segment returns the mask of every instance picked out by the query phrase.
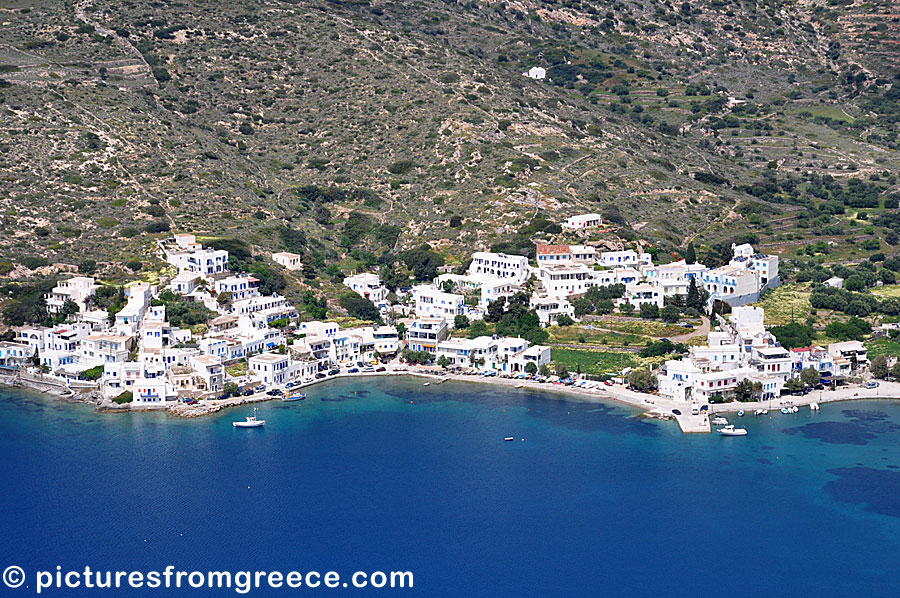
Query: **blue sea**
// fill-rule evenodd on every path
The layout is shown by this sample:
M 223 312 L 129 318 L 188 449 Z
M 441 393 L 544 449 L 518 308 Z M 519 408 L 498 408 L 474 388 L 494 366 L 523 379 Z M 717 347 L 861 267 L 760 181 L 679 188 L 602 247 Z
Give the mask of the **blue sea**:
M 98 414 L 92 409 L 17 390 L 0 390 L 0 456 L 2 468 L 0 570 L 14 564 L 26 571 L 26 585 L 1 595 L 33 595 L 36 570 L 163 570 L 168 564 L 183 570 L 337 571 L 348 577 L 355 571 L 412 571 L 413 589 L 253 589 L 249 595 L 319 594 L 457 596 L 896 596 L 900 563 L 900 402 L 878 401 L 826 404 L 817 412 L 742 418 L 748 437 L 684 436 L 673 422 L 645 421 L 625 407 L 560 399 L 552 394 L 457 381 L 426 387 L 413 378 L 341 379 L 311 388 L 304 402 L 259 404 L 259 417 L 268 420 L 265 429 L 234 429 L 231 422 L 252 412 L 245 406 L 193 421 L 157 414 Z M 155 590 L 160 595 L 237 595 L 231 590 Z M 93 595 L 97 590 L 44 590 L 47 595 Z M 107 594 L 145 595 L 154 591 L 106 590 Z

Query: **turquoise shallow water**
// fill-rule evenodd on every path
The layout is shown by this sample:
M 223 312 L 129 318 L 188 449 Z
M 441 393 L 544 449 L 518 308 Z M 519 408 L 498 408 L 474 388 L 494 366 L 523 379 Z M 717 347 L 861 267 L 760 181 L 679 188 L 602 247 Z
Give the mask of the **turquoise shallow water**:
M 260 404 L 265 430 L 235 430 L 230 423 L 250 412 L 244 407 L 193 421 L 156 414 L 107 415 L 20 391 L 0 391 L 0 456 L 3 474 L 0 567 L 15 564 L 26 570 L 65 568 L 161 569 L 170 563 L 184 569 L 281 570 L 411 570 L 415 575 L 414 595 L 543 596 L 654 595 L 895 595 L 900 549 L 900 404 L 888 401 L 829 404 L 819 412 L 741 418 L 751 434 L 742 438 L 682 435 L 674 423 L 639 420 L 623 407 L 561 400 L 539 393 L 457 381 L 424 388 L 419 380 L 394 378 L 339 380 L 313 387 L 306 402 Z

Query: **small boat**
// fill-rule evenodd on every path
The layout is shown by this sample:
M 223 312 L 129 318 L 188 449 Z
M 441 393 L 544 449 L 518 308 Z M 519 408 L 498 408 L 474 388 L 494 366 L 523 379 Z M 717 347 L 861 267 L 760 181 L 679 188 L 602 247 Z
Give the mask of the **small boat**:
M 739 410 L 737 414 L 739 416 L 744 416 L 744 412 L 743 410 Z
M 799 412 L 799 408 L 798 406 L 794 406 L 791 408 L 791 412 L 794 413 L 795 413 Z
M 735 428 L 733 425 L 729 425 L 718 429 L 717 431 L 724 436 L 742 436 L 747 435 L 747 430 L 743 428 Z
M 820 407 L 817 402 L 814 402 L 810 403 L 810 408 L 812 411 L 816 411 L 820 409 Z
M 254 416 L 247 416 L 245 421 L 237 421 L 233 422 L 233 427 L 240 428 L 253 428 L 265 426 L 266 420 L 258 420 L 256 416 L 257 408 L 254 407 Z
M 509 442 L 514 440 L 514 437 L 506 437 L 505 436 L 504 441 Z
M 762 409 L 758 409 L 755 411 L 755 415 L 758 416 L 763 414 L 763 410 Z
M 789 410 L 786 408 L 782 408 L 781 411 L 784 415 L 785 414 L 789 413 Z
M 307 397 L 306 393 L 290 393 L 281 397 L 281 401 L 296 401 L 303 400 Z
M 524 387 L 524 383 L 518 383 L 520 384 L 516 384 L 515 387 L 516 388 L 518 389 Z
M 728 425 L 728 420 L 722 416 L 718 416 L 712 420 L 712 424 L 715 425 Z
M 762 412 L 763 415 L 767 415 L 768 413 L 768 409 L 763 409 Z
M 422 385 L 424 386 L 429 386 L 432 384 L 429 382 L 427 382 Z

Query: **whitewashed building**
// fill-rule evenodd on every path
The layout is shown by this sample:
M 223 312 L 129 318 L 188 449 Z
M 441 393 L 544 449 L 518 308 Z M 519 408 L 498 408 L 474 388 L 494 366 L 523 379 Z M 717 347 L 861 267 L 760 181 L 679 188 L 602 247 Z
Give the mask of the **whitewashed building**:
M 441 291 L 431 285 L 418 285 L 412 289 L 415 313 L 418 318 L 446 318 L 451 324 L 455 316 L 466 314 L 465 301 L 465 296 Z
M 652 263 L 652 255 L 644 253 L 638 253 L 632 250 L 625 250 L 621 251 L 611 251 L 601 252 L 598 262 L 601 265 L 607 267 L 616 267 L 625 266 L 638 267 L 642 265 L 648 265 Z
M 302 269 L 301 255 L 289 252 L 276 252 L 272 254 L 272 260 L 276 263 L 284 267 L 289 270 L 294 271 Z
M 371 301 L 377 306 L 384 303 L 390 291 L 382 284 L 379 275 L 372 273 L 361 273 L 344 278 L 343 284 L 360 295 Z
M 94 279 L 90 277 L 73 277 L 73 278 L 59 282 L 50 292 L 45 295 L 45 299 L 49 313 L 56 314 L 61 311 L 66 301 L 72 301 L 77 305 L 80 311 L 85 311 L 87 300 L 95 294 L 100 285 L 96 284 Z
M 787 380 L 800 372 L 794 365 L 795 359 L 791 352 L 778 345 L 774 337 L 763 327 L 763 313 L 761 307 L 735 307 L 728 321 L 720 330 L 713 330 L 708 334 L 707 345 L 692 347 L 690 356 L 684 359 L 666 361 L 658 377 L 659 394 L 680 401 L 708 402 L 712 398 L 719 395 L 727 400 L 733 398 L 738 384 L 743 380 L 748 380 L 755 388 L 755 398 L 762 400 L 774 399 L 780 395 Z
M 212 287 L 216 294 L 228 293 L 233 301 L 240 301 L 260 296 L 259 288 L 260 280 L 253 276 L 244 274 L 239 274 L 217 279 L 213 282 Z
M 11 369 L 20 369 L 30 364 L 36 353 L 36 349 L 32 345 L 5 341 L 0 341 L 0 367 Z
M 664 305 L 664 296 L 662 288 L 658 285 L 649 283 L 630 283 L 625 285 L 625 293 L 619 303 L 628 303 L 639 309 L 640 305 L 648 304 L 655 305 L 661 309 Z
M 537 278 L 541 283 L 547 296 L 556 298 L 585 293 L 588 289 L 596 284 L 594 271 L 584 264 L 573 264 L 567 265 L 556 264 L 552 265 L 538 265 L 537 270 Z
M 698 289 L 703 287 L 702 275 L 709 269 L 702 264 L 687 264 L 683 259 L 672 263 L 661 265 L 645 265 L 640 268 L 641 276 L 649 282 L 661 285 L 664 296 L 686 295 L 690 285 L 690 281 L 694 280 Z
M 569 217 L 561 224 L 562 228 L 572 230 L 583 230 L 597 228 L 604 226 L 605 222 L 600 214 L 582 214 Z
M 415 351 L 423 351 L 431 353 L 435 353 L 439 342 L 446 340 L 448 336 L 448 326 L 446 320 L 442 317 L 417 317 L 412 324 L 407 330 L 406 335 L 407 345 L 410 350 Z
M 248 367 L 249 373 L 266 384 L 280 385 L 289 381 L 290 360 L 287 354 L 267 353 L 252 356 L 248 360 Z
M 529 275 L 528 257 L 516 255 L 509 255 L 501 253 L 477 252 L 472 255 L 472 261 L 467 272 L 471 276 L 483 275 L 506 280 L 510 280 L 517 284 L 523 284 Z
M 538 244 L 536 247 L 536 261 L 539 266 L 557 264 L 569 264 L 572 260 L 572 254 L 569 245 L 556 245 Z
M 570 302 L 565 298 L 559 297 L 540 297 L 534 294 L 530 300 L 530 308 L 536 312 L 542 325 L 546 326 L 556 324 L 559 316 L 564 315 L 574 319 L 574 309 Z
M 537 66 L 533 66 L 527 71 L 523 75 L 536 80 L 543 80 L 546 76 L 546 70 L 542 67 Z
M 779 286 L 780 282 L 778 256 L 755 253 L 751 245 L 732 245 L 733 257 L 728 265 L 702 272 L 701 279 L 710 296 L 709 302 L 720 300 L 733 306 L 739 306 L 757 301 L 765 290 Z

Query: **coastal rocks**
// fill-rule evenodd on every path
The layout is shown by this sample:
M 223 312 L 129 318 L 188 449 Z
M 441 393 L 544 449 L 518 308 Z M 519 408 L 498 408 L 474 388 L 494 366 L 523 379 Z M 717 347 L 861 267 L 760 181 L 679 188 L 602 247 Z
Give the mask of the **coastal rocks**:
M 176 402 L 166 407 L 166 410 L 173 415 L 180 417 L 193 418 L 215 413 L 225 408 L 266 401 L 273 400 L 273 397 L 263 394 L 259 394 L 248 397 L 236 397 L 228 399 L 212 401 L 201 401 L 193 405 L 189 405 L 182 402 Z

